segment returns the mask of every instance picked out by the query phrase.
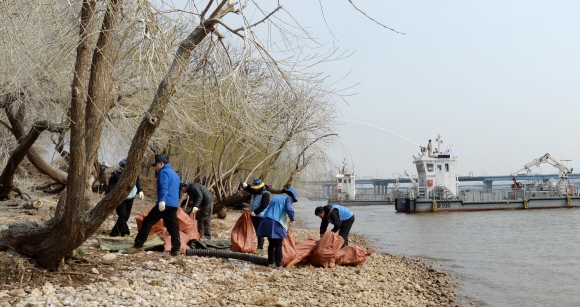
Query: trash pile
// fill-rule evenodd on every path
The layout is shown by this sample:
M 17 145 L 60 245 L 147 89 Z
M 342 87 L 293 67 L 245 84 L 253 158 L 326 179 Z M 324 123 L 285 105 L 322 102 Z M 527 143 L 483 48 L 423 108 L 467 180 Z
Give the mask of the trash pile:
M 361 246 L 355 245 L 342 247 L 344 243 L 344 239 L 334 232 L 328 232 L 323 235 L 320 240 L 316 240 L 309 238 L 304 241 L 296 241 L 292 232 L 288 230 L 287 237 L 282 242 L 282 248 L 283 254 L 282 265 L 287 267 L 302 264 L 310 264 L 315 266 L 328 267 L 332 268 L 336 265 L 344 265 L 357 266 L 363 264 L 368 256 L 372 254 L 371 248 L 367 251 Z M 255 234 L 249 211 L 245 211 L 237 221 L 231 233 L 231 251 L 245 253 L 256 253 L 255 240 Z
M 189 215 L 179 207 L 177 216 L 180 232 L 181 247 L 180 254 L 240 259 L 258 264 L 267 265 L 266 258 L 252 255 L 256 252 L 256 238 L 249 211 L 245 211 L 237 221 L 231 232 L 230 242 L 224 242 L 201 239 L 197 228 L 196 213 Z M 286 237 L 282 242 L 282 248 L 283 254 L 282 265 L 286 267 L 300 265 L 310 265 L 333 268 L 337 265 L 359 266 L 363 264 L 372 253 L 371 249 L 366 250 L 362 246 L 354 245 L 342 247 L 344 243 L 344 239 L 334 232 L 328 232 L 323 235 L 320 240 L 309 238 L 304 241 L 296 241 L 293 233 L 289 230 Z M 161 219 L 151 228 L 150 235 L 155 235 L 148 240 L 146 247 L 153 248 L 163 242 L 164 251 L 171 251 L 171 238 L 163 224 Z M 101 248 L 114 251 L 124 249 L 132 244 L 132 238 L 98 238 Z M 150 211 L 146 211 L 136 217 L 137 226 L 140 230 L 143 220 Z

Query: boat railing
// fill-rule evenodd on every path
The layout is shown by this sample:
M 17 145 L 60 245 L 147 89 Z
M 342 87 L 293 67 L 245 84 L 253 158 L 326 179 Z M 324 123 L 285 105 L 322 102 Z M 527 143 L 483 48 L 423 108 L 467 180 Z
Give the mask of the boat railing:
M 385 201 L 389 199 L 388 195 L 382 194 L 357 194 L 355 198 L 356 201 Z
M 343 200 L 367 201 L 386 201 L 390 199 L 391 199 L 391 195 L 385 194 L 357 194 L 354 199 L 350 198 L 346 199 L 342 199 Z M 335 195 L 330 196 L 330 201 L 340 201 L 341 199 L 340 199 Z
M 486 189 L 477 190 L 471 189 L 460 189 L 459 195 L 459 199 L 467 203 L 472 202 L 495 202 L 493 201 L 501 202 L 512 199 L 515 200 L 553 198 L 563 197 L 568 196 L 567 192 L 563 191 L 556 187 L 543 190 L 528 190 L 525 188 L 516 189 L 510 188 Z M 578 194 L 573 192 L 568 195 L 570 196 L 578 196 Z M 577 186 L 571 191 L 578 191 Z
M 387 196 L 389 198 L 413 198 L 422 199 L 426 198 L 431 199 L 459 199 L 466 203 L 477 202 L 504 202 L 511 199 L 515 200 L 553 198 L 562 198 L 567 196 L 576 197 L 580 197 L 580 185 L 569 185 L 565 191 L 555 186 L 542 189 L 532 189 L 526 188 L 515 189 L 507 187 L 501 188 L 484 189 L 470 188 L 460 188 L 457 197 L 450 193 L 443 192 L 436 194 L 430 193 L 430 195 L 422 196 L 418 193 L 417 189 L 409 188 L 404 188 L 390 192 Z

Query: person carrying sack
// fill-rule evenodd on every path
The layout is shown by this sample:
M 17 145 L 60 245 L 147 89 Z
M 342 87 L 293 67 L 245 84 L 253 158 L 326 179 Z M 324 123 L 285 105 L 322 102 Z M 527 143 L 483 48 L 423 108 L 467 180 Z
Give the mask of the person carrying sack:
M 262 221 L 264 213 L 270 202 L 271 198 L 271 194 L 268 190 L 268 186 L 260 179 L 254 179 L 251 185 L 249 186 L 245 183 L 241 184 L 244 190 L 251 194 L 250 204 L 251 220 L 256 234 Z M 264 242 L 264 237 L 258 237 L 257 252 L 261 252 L 263 250 Z
M 185 207 L 185 212 L 189 214 L 192 213 L 197 213 L 198 229 L 200 236 L 203 238 L 211 240 L 212 234 L 211 227 L 213 211 L 213 207 L 215 199 L 212 193 L 202 184 L 196 183 L 187 184 L 183 182 L 180 182 L 180 192 L 185 193 L 189 196 L 189 200 Z

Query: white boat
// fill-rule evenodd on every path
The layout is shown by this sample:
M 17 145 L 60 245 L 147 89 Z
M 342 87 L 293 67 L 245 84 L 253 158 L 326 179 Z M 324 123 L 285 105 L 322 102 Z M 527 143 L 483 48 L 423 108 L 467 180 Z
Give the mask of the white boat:
M 441 137 L 436 138 L 437 146 L 431 150 L 422 147 L 417 156 L 413 155 L 414 161 L 417 171 L 417 180 L 412 180 L 413 184 L 408 189 L 396 189 L 395 194 L 395 203 L 396 211 L 408 213 L 420 212 L 461 211 L 470 211 L 514 209 L 566 208 L 580 207 L 580 198 L 577 193 L 578 188 L 569 182 L 568 175 L 572 172 L 559 161 L 546 154 L 525 165 L 522 170 L 529 172 L 532 166 L 538 166 L 542 163 L 548 163 L 559 169 L 559 181 L 554 184 L 539 183 L 535 184 L 523 185 L 516 181 L 515 177 L 517 172 L 512 174 L 514 182 L 511 187 L 503 188 L 494 188 L 490 186 L 480 190 L 468 189 L 460 189 L 458 178 L 458 157 L 454 155 L 453 146 L 441 152 Z
M 336 186 L 334 195 L 333 193 L 328 200 L 328 204 L 338 204 L 349 207 L 350 206 L 388 205 L 393 205 L 394 203 L 392 199 L 388 199 L 386 195 L 362 194 L 357 194 L 356 183 L 356 178 L 355 174 L 347 169 L 345 163 L 342 169 L 338 174 L 334 176 Z

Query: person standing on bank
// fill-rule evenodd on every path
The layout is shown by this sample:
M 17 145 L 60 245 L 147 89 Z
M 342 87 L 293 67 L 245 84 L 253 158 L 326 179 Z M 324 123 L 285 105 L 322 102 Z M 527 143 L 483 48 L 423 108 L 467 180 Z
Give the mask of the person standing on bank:
M 320 233 L 321 238 L 326 231 L 329 223 L 333 223 L 334 227 L 331 231 L 337 233 L 344 239 L 344 243 L 343 247 L 348 245 L 348 236 L 355 219 L 353 212 L 347 208 L 343 206 L 339 205 L 327 205 L 323 207 L 317 207 L 315 210 L 315 215 L 321 218 Z
M 140 178 L 138 177 L 135 185 L 130 193 L 124 201 L 116 208 L 116 212 L 118 216 L 117 222 L 114 226 L 109 235 L 112 237 L 121 236 L 130 236 L 130 231 L 127 222 L 130 216 L 135 196 L 137 196 L 142 200 L 144 196 Z M 114 171 L 110 176 L 107 190 L 107 194 L 111 192 L 116 185 L 120 178 L 127 163 L 126 159 L 124 159 L 119 162 L 119 168 Z
M 215 199 L 213 195 L 204 185 L 197 183 L 188 184 L 181 182 L 180 185 L 180 192 L 185 193 L 189 196 L 189 200 L 185 208 L 185 212 L 190 213 L 196 213 L 199 209 L 199 214 L 197 215 L 198 227 L 200 238 L 204 238 L 210 240 L 212 236 L 211 227 L 213 211 L 213 207 Z M 190 202 L 194 205 L 189 206 Z
M 268 190 L 268 186 L 260 179 L 254 179 L 251 185 L 249 186 L 245 183 L 242 184 L 244 190 L 251 194 L 250 205 L 251 218 L 254 228 L 257 234 L 260 225 L 262 221 L 264 213 L 270 202 L 271 198 L 271 194 Z M 264 237 L 258 236 L 257 253 L 263 250 L 264 241 Z
M 157 199 L 156 204 L 142 222 L 142 226 L 137 235 L 133 247 L 126 249 L 131 254 L 145 251 L 143 246 L 147 239 L 150 231 L 153 225 L 162 218 L 171 237 L 171 241 L 172 247 L 170 253 L 174 256 L 179 255 L 181 245 L 180 240 L 179 226 L 177 220 L 177 212 L 179 204 L 179 199 L 180 179 L 176 172 L 174 171 L 166 158 L 162 156 L 158 156 L 153 164 L 155 168 L 157 179 Z
M 282 189 L 282 194 L 274 196 L 266 209 L 262 220 L 256 235 L 259 237 L 267 237 L 269 245 L 268 248 L 268 261 L 269 267 L 283 270 L 282 263 L 282 239 L 287 238 L 287 231 L 289 223 L 294 221 L 294 211 L 292 207 L 292 203 L 297 201 L 297 192 L 294 188 L 290 187 L 287 189 Z

